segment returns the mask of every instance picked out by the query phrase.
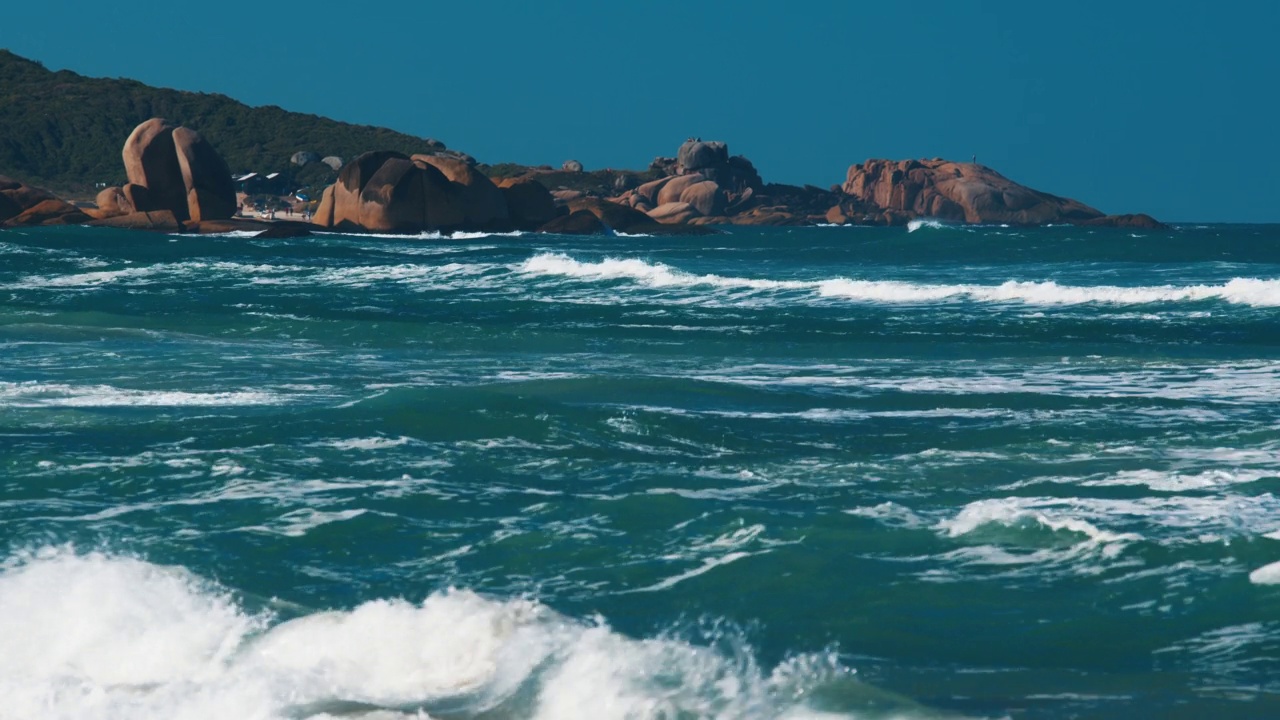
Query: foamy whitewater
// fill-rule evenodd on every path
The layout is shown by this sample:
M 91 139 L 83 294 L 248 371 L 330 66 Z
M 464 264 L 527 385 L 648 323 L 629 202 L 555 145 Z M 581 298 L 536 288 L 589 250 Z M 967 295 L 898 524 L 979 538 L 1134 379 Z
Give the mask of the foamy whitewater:
M 536 235 L 315 236 L 288 240 L 148 234 L 74 227 L 4 232 L 0 260 L 0 718 L 242 720 L 557 720 L 1272 717 L 1280 714 L 1280 233 L 1272 226 L 1196 226 L 1157 231 L 952 226 L 921 220 L 906 228 L 732 229 L 709 238 L 567 237 Z

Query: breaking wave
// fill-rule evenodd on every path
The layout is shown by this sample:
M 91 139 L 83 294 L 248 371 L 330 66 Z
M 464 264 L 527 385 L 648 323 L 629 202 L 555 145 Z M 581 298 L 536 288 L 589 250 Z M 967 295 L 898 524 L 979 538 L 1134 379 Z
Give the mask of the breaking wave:
M 99 552 L 80 553 L 64 546 L 23 553 L 0 565 L 0 633 L 6 648 L 0 655 L 0 689 L 6 717 L 254 718 L 374 718 L 473 717 L 571 720 L 575 718 L 842 718 L 808 706 L 812 691 L 838 683 L 846 696 L 858 685 L 832 652 L 794 656 L 769 670 L 760 666 L 739 633 L 716 629 L 708 646 L 669 636 L 633 640 L 610 629 L 602 619 L 575 621 L 531 599 L 494 600 L 463 589 L 435 592 L 422 601 L 376 600 L 347 611 L 316 612 L 281 621 L 271 609 L 250 610 L 229 590 L 181 569 Z
M 907 223 L 907 229 L 909 233 L 914 232 L 922 228 L 935 229 L 941 229 L 948 226 L 941 221 L 933 219 L 913 219 Z
M 918 283 L 893 280 L 859 280 L 842 277 L 816 280 L 751 278 L 689 273 L 662 263 L 652 263 L 637 259 L 608 258 L 597 262 L 583 262 L 561 253 L 540 253 L 517 266 L 517 272 L 538 276 L 554 276 L 588 280 L 629 280 L 650 288 L 690 288 L 705 287 L 722 290 L 804 292 L 818 297 L 863 302 L 910 304 L 967 301 L 971 302 L 1037 305 L 1078 305 L 1083 304 L 1138 305 L 1175 302 L 1221 301 L 1258 307 L 1280 307 L 1280 279 L 1235 278 L 1221 284 L 1138 286 L 1081 286 L 1061 285 L 1053 281 L 1027 281 L 1011 280 L 995 285 Z

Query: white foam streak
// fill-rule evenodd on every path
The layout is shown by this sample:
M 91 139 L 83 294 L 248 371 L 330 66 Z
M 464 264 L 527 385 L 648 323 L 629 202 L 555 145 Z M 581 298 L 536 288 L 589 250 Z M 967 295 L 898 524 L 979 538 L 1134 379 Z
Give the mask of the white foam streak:
M 24 382 L 17 383 L 0 381 L 0 407 L 33 408 L 146 407 L 170 407 L 183 406 L 206 407 L 277 405 L 288 401 L 287 397 L 271 392 L 256 390 L 199 393 L 195 392 L 128 389 L 103 385 L 81 386 L 56 383 Z
M 815 280 L 751 278 L 689 273 L 662 263 L 653 263 L 633 258 L 608 258 L 595 262 L 583 262 L 561 253 L 541 253 L 530 258 L 515 268 L 519 272 L 531 275 L 610 281 L 630 280 L 647 287 L 662 289 L 707 287 L 722 290 L 806 293 L 816 297 L 868 303 L 911 304 L 967 301 L 984 303 L 1047 306 L 1092 304 L 1131 305 L 1218 300 L 1257 307 L 1280 307 L 1280 279 L 1236 278 L 1222 284 L 1178 286 L 1070 286 L 1051 281 L 1028 281 L 1010 280 L 997 285 L 920 283 L 892 280 L 860 280 L 841 277 Z

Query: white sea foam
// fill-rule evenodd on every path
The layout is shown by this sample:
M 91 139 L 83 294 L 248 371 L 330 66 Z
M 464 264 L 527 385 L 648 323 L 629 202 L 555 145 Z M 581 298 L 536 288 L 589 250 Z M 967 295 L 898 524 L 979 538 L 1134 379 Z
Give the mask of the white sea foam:
M 394 438 L 375 436 L 377 437 L 356 438 L 328 441 L 321 444 L 341 450 L 358 450 L 365 451 L 385 449 L 400 446 L 413 441 L 411 438 L 402 436 Z
M 1030 523 L 1039 525 L 1053 531 L 1062 531 L 1081 535 L 1090 542 L 1101 543 L 1131 542 L 1143 539 L 1139 535 L 1132 533 L 1118 533 L 1102 530 L 1086 520 L 1076 517 L 1052 504 L 1019 498 L 998 498 L 978 501 L 965 506 L 956 517 L 939 522 L 938 528 L 953 538 L 972 533 L 982 527 L 994 524 L 1009 527 Z
M 374 233 L 363 233 L 356 234 L 328 231 L 314 231 L 317 235 L 334 236 L 357 240 L 367 238 L 402 240 L 461 240 L 480 239 L 492 237 L 518 237 L 524 235 L 524 231 L 500 232 L 468 232 L 442 233 L 438 231 L 426 231 L 414 234 Z
M 938 520 L 934 528 L 947 537 L 982 542 L 992 542 L 1018 555 L 1042 541 L 1022 532 L 1039 528 L 1078 539 L 1071 553 L 1100 551 L 1104 556 L 1113 556 L 1134 542 L 1153 542 L 1168 547 L 1229 542 L 1234 539 L 1267 536 L 1280 531 L 1280 499 L 1268 493 L 1254 496 L 1225 494 L 1214 496 L 1183 495 L 1127 499 L 1109 498 L 1004 497 L 981 500 L 966 505 L 956 515 Z M 1011 533 L 999 532 L 1001 528 L 1012 529 Z
M 1228 404 L 1271 403 L 1280 391 L 1280 363 L 1269 361 L 1237 361 L 1208 365 L 1154 363 L 1123 369 L 1072 364 L 1046 363 L 1027 366 L 1005 366 L 989 364 L 979 367 L 962 363 L 920 367 L 918 373 L 886 375 L 861 367 L 768 366 L 764 365 L 733 366 L 691 376 L 699 380 L 749 386 L 803 386 L 847 389 L 854 392 L 877 391 L 955 395 L 979 395 L 1021 393 L 1092 398 L 1149 398 L 1210 401 Z M 1183 421 L 1189 413 L 1204 414 L 1201 408 L 1153 409 L 1137 411 L 1154 415 L 1173 412 Z
M 302 508 L 283 515 L 267 526 L 245 528 L 241 530 L 250 530 L 277 534 L 289 537 L 303 537 L 312 530 L 327 524 L 349 520 L 366 514 L 366 509 L 352 509 L 328 512 L 318 510 L 311 508 Z
M 5 289 L 18 290 L 41 289 L 91 289 L 110 285 L 145 286 L 164 281 L 205 277 L 212 274 L 245 276 L 250 277 L 285 274 L 305 271 L 304 266 L 256 265 L 232 262 L 191 262 L 161 263 L 153 265 L 67 274 L 26 276 L 16 282 L 1 286 Z
M 59 383 L 25 382 L 0 382 L 0 407 L 35 408 L 78 407 L 173 407 L 182 406 L 205 407 L 269 405 L 283 404 L 291 400 L 288 396 L 261 390 L 249 390 L 218 392 L 197 392 L 127 389 L 104 385 L 72 385 Z
M 247 611 L 228 591 L 185 572 L 136 559 L 60 548 L 13 557 L 0 566 L 0 692 L 3 717 L 81 720 L 85 718 L 186 719 L 361 717 L 365 718 L 484 717 L 552 720 L 693 717 L 740 719 L 823 716 L 803 705 L 812 690 L 827 683 L 854 683 L 833 653 L 793 656 L 771 671 L 760 667 L 739 635 L 719 633 L 706 646 L 667 636 L 635 640 L 612 631 L 599 619 L 587 623 L 567 618 L 530 599 L 493 600 L 462 589 L 436 592 L 419 604 L 401 600 L 373 600 L 348 611 L 319 612 L 280 623 L 270 613 Z M 917 715 L 907 702 L 903 714 Z
M 947 227 L 945 223 L 939 220 L 933 219 L 914 219 L 908 222 L 907 229 L 909 233 L 914 232 L 922 228 L 935 229 L 941 229 Z
M 985 303 L 1048 306 L 1094 304 L 1119 305 L 1145 305 L 1157 303 L 1196 302 L 1215 300 L 1258 307 L 1280 307 L 1280 279 L 1235 278 L 1221 284 L 1141 286 L 1070 286 L 1051 281 L 1030 281 L 1010 280 L 997 285 L 919 283 L 894 280 L 863 280 L 840 277 L 821 279 L 784 279 L 752 278 L 690 273 L 663 263 L 653 263 L 634 258 L 609 258 L 593 262 L 580 261 L 561 253 L 540 253 L 515 267 L 517 272 L 538 276 L 555 276 L 591 280 L 630 280 L 650 288 L 709 288 L 715 290 L 769 292 L 802 292 L 812 297 L 871 303 L 912 304 L 967 301 Z
M 1192 473 L 1184 473 L 1147 469 L 1124 471 L 1103 478 L 1080 481 L 1078 485 L 1090 487 L 1131 486 L 1144 486 L 1153 490 L 1169 492 L 1182 492 L 1192 490 L 1200 490 L 1254 482 L 1267 477 L 1275 477 L 1279 474 L 1274 471 L 1231 469 L 1215 469 Z
M 1280 560 L 1252 571 L 1249 576 L 1251 583 L 1259 585 L 1280 585 Z

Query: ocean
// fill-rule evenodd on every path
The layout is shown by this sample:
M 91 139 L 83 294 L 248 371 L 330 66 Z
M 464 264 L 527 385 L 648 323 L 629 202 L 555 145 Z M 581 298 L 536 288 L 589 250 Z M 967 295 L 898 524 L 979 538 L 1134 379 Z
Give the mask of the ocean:
M 910 228 L 735 228 L 711 237 L 566 237 L 530 234 L 398 237 L 331 234 L 287 240 L 152 234 L 75 226 L 0 232 L 0 718 L 358 719 L 1031 718 L 1266 718 L 1280 715 L 1280 226 L 1184 225 L 1161 231 L 914 225 Z

